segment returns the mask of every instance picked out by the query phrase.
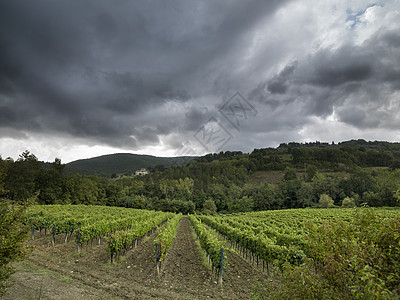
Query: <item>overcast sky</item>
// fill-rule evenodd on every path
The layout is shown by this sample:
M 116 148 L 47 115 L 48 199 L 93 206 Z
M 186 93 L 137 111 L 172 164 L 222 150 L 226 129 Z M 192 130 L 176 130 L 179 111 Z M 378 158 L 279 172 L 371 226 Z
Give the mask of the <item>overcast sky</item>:
M 34 153 L 40 160 L 51 161 L 57 156 L 64 162 L 110 153 L 123 152 L 150 154 L 158 156 L 198 155 L 221 150 L 239 150 L 250 153 L 254 148 L 275 147 L 283 142 L 336 141 L 355 139 L 400 141 L 400 1 L 336 1 L 326 0 L 270 1 L 214 0 L 188 1 L 34 0 L 0 0 L 0 153 L 3 159 L 10 156 L 15 159 L 26 149 Z

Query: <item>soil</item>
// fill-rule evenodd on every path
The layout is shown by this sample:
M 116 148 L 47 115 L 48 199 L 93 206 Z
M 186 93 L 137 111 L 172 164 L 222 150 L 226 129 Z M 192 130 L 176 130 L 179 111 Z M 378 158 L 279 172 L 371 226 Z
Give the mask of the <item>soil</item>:
M 35 239 L 28 242 L 33 248 L 28 260 L 15 264 L 17 270 L 12 279 L 13 285 L 2 299 L 158 299 L 250 299 L 255 285 L 266 280 L 267 275 L 233 251 L 227 249 L 228 263 L 224 270 L 222 288 L 217 282 L 217 275 L 212 272 L 200 255 L 193 230 L 187 217 L 183 217 L 174 240 L 161 267 L 160 275 L 157 275 L 155 265 L 155 255 L 152 243 L 156 233 L 150 234 L 139 241 L 137 247 L 132 247 L 127 253 L 112 264 L 106 250 L 106 246 L 103 240 L 100 245 L 96 242 L 83 247 L 79 254 L 74 240 L 64 243 L 64 236 L 60 235 L 56 237 L 56 245 L 52 245 L 50 236 L 35 234 Z

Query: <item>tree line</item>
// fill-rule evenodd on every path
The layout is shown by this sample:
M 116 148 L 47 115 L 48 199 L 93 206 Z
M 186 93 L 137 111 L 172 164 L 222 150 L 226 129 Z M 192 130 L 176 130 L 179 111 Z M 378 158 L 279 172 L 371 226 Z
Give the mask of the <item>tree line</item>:
M 64 173 L 65 166 L 57 157 L 51 165 L 39 162 L 35 155 L 27 151 L 23 152 L 16 161 L 0 158 L 0 197 L 22 203 L 33 196 L 39 204 L 78 204 L 119 206 L 187 213 L 198 211 L 215 212 L 231 212 L 305 207 L 350 206 L 365 204 L 372 206 L 397 206 L 396 193 L 400 186 L 400 172 L 396 165 L 399 155 L 398 148 L 378 148 L 374 143 L 374 148 L 356 145 L 306 147 L 301 144 L 275 148 L 255 149 L 251 154 L 244 154 L 240 151 L 211 154 L 195 159 L 183 165 L 164 168 L 154 168 L 149 175 L 126 177 L 115 179 Z M 257 183 L 253 179 L 256 172 L 268 172 L 276 181 L 270 184 L 265 181 Z

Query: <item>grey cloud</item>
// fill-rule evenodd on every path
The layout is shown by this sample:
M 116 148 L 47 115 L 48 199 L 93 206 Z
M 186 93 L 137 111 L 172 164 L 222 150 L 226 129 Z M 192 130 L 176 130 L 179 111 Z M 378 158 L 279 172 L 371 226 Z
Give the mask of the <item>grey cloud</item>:
M 207 73 L 214 72 L 219 60 L 241 48 L 242 37 L 262 19 L 273 13 L 282 3 L 278 1 L 260 1 L 220 3 L 212 1 L 193 3 L 182 1 L 155 4 L 148 2 L 142 2 L 76 1 L 57 2 L 46 0 L 31 2 L 8 0 L 0 3 L 0 95 L 9 97 L 14 103 L 5 107 L 1 116 L 1 125 L 39 132 L 54 132 L 97 140 L 110 145 L 119 146 L 126 144 L 130 146 L 143 142 L 153 144 L 158 142 L 158 135 L 182 129 L 180 124 L 163 119 L 169 115 L 154 115 L 144 124 L 140 117 L 169 100 L 182 102 L 195 101 L 192 94 L 201 94 L 204 85 L 208 90 Z M 194 130 L 204 117 L 194 110 L 185 115 L 184 130 Z
M 309 75 L 306 72 L 304 80 L 309 84 L 325 87 L 337 87 L 344 84 L 355 82 L 365 81 L 372 76 L 373 62 L 370 56 L 371 54 L 366 47 L 356 47 L 351 45 L 347 45 L 336 50 L 324 49 L 319 51 L 311 58 L 309 63 L 311 67 Z
M 273 94 L 285 94 L 287 90 L 290 83 L 289 80 L 292 76 L 297 66 L 297 62 L 294 62 L 294 63 L 287 66 L 276 76 L 273 77 L 268 83 L 268 91 L 269 91 Z
M 400 33 L 383 28 L 361 45 L 355 45 L 351 40 L 336 49 L 322 48 L 317 51 L 291 57 L 290 41 L 281 45 L 278 41 L 263 40 L 257 49 L 254 32 L 268 31 L 266 21 L 279 17 L 278 9 L 291 1 L 208 1 L 193 2 L 178 0 L 164 2 L 122 1 L 114 2 L 102 0 L 66 1 L 39 0 L 33 2 L 18 0 L 3 0 L 0 4 L 0 138 L 16 129 L 20 131 L 80 137 L 92 142 L 135 150 L 146 145 L 158 145 L 162 136 L 174 136 L 168 142 L 171 148 L 177 147 L 187 140 L 212 116 L 218 116 L 218 107 L 238 90 L 259 110 L 258 116 L 240 130 L 246 134 L 232 143 L 250 145 L 267 131 L 272 140 L 295 138 L 296 134 L 313 116 L 326 117 L 335 111 L 341 121 L 362 128 L 392 126 L 393 113 L 389 109 L 379 116 L 377 110 L 389 107 L 389 96 L 400 89 Z M 269 71 L 287 60 L 291 61 L 277 73 L 267 77 Z M 163 110 L 170 101 L 183 109 L 176 111 Z M 184 139 L 178 142 L 177 135 Z M 343 109 L 344 105 L 353 109 Z M 386 122 L 378 121 L 384 117 Z

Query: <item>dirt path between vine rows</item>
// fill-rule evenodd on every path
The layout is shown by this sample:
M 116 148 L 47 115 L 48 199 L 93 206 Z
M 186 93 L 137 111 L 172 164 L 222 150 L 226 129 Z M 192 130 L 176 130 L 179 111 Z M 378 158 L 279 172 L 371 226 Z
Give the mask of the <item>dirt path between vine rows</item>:
M 184 291 L 189 292 L 203 299 L 207 297 L 226 299 L 250 299 L 255 282 L 261 282 L 265 280 L 265 276 L 255 269 L 247 262 L 242 258 L 233 252 L 227 251 L 228 260 L 226 268 L 224 271 L 222 289 L 217 283 L 217 275 L 212 273 L 210 269 L 205 268 L 200 257 L 191 225 L 187 217 L 183 217 L 175 239 L 168 252 L 160 277 L 164 286 L 169 286 L 176 291 Z
M 187 217 L 183 217 L 177 231 L 176 236 L 167 253 L 167 257 L 162 265 L 160 280 L 163 286 L 167 288 L 171 288 L 177 292 L 182 291 L 195 295 L 200 298 L 205 298 L 208 296 L 214 298 L 224 298 L 224 290 L 217 286 L 217 277 L 208 270 L 202 263 L 195 241 L 194 235 L 189 221 Z
M 10 288 L 9 293 L 1 299 L 9 300 L 14 299 L 171 299 L 250 299 L 254 284 L 266 280 L 266 275 L 262 273 L 237 254 L 227 251 L 228 259 L 227 265 L 224 271 L 224 279 L 222 289 L 217 283 L 217 276 L 208 269 L 199 254 L 192 228 L 187 217 L 183 217 L 174 240 L 162 265 L 160 275 L 156 276 L 153 242 L 155 234 L 151 234 L 140 241 L 137 246 L 131 249 L 114 264 L 110 264 L 110 259 L 107 254 L 104 240 L 100 245 L 96 243 L 84 247 L 82 253 L 78 254 L 74 240 L 64 244 L 63 236 L 57 236 L 56 246 L 52 246 L 50 236 L 40 236 L 36 234 L 34 241 L 28 241 L 34 247 L 29 259 L 16 265 L 18 272 L 13 276 L 14 286 Z

